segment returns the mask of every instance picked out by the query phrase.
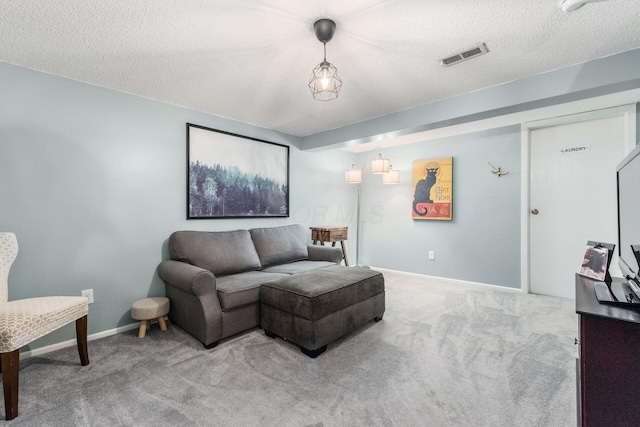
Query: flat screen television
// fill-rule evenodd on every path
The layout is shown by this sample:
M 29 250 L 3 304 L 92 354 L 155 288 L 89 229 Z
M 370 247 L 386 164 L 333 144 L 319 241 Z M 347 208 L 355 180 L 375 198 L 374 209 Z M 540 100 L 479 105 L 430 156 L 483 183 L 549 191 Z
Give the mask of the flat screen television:
M 632 279 L 640 285 L 640 145 L 633 149 L 617 167 L 618 243 L 618 263 L 623 275 L 628 279 Z

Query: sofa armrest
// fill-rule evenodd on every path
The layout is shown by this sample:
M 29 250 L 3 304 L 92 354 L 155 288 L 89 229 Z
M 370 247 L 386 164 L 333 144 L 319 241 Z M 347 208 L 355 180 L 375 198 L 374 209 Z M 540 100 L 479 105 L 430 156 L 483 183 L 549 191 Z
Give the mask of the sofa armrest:
M 186 293 L 201 296 L 212 293 L 216 293 L 216 280 L 214 275 L 211 271 L 182 262 L 173 260 L 163 260 L 158 267 L 158 275 L 166 284 L 177 288 Z
M 337 247 L 328 246 L 312 245 L 308 245 L 308 252 L 309 260 L 314 261 L 326 261 L 333 262 L 337 264 L 341 263 L 343 256 L 341 248 Z
M 159 277 L 165 282 L 167 296 L 171 302 L 171 308 L 169 314 L 171 320 L 198 339 L 208 348 L 213 346 L 223 337 L 222 318 L 222 313 L 217 293 L 215 276 L 211 271 L 183 262 L 172 260 L 163 260 L 157 268 Z

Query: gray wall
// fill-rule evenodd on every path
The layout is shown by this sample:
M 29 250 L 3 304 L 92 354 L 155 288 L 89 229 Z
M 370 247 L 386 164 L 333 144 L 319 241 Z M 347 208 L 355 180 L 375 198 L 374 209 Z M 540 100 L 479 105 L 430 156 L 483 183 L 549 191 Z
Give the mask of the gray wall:
M 401 183 L 397 185 L 382 185 L 380 177 L 365 173 L 362 191 L 360 246 L 360 263 L 390 269 L 517 288 L 520 282 L 520 125 L 505 128 L 397 147 L 383 151 L 384 156 L 390 159 L 394 169 L 401 170 Z M 412 163 L 418 160 L 453 156 L 453 221 L 413 220 L 411 214 L 413 196 L 412 179 Z M 501 167 L 510 173 L 499 178 L 491 172 L 488 162 Z M 359 156 L 359 161 L 367 166 L 377 156 L 377 152 Z M 435 260 L 428 260 L 428 251 L 435 251 Z
M 96 303 L 90 307 L 89 333 L 96 333 L 132 323 L 128 313 L 132 302 L 141 297 L 164 294 L 164 286 L 154 271 L 160 260 L 167 257 L 166 238 L 176 229 L 224 230 L 301 223 L 306 226 L 341 225 L 349 226 L 348 257 L 355 262 L 355 246 L 357 186 L 344 184 L 344 173 L 355 156 L 360 164 L 370 162 L 377 153 L 353 154 L 332 149 L 349 141 L 366 142 L 381 135 L 427 129 L 639 87 L 640 54 L 638 50 L 412 109 L 303 139 L 238 122 L 9 65 L 0 64 L 0 230 L 16 232 L 21 250 L 10 275 L 10 299 L 50 295 L 79 295 L 82 289 L 94 288 Z M 402 173 L 400 186 L 383 186 L 378 178 L 365 173 L 361 197 L 360 264 L 511 287 L 520 287 L 520 143 L 519 126 L 507 128 L 391 148 L 383 152 Z M 290 219 L 216 220 L 185 220 L 186 158 L 185 126 L 188 122 L 291 146 L 290 195 Z M 411 220 L 411 165 L 414 160 L 454 156 L 454 193 L 453 222 Z M 33 348 L 73 338 L 73 328 L 66 328 L 34 343 Z M 487 161 L 511 172 L 500 179 L 491 173 Z M 436 261 L 427 260 L 427 251 L 436 251 Z
M 164 285 L 154 272 L 160 260 L 166 256 L 166 239 L 172 231 L 179 229 L 221 230 L 281 225 L 296 222 L 310 226 L 334 218 L 350 201 L 343 182 L 344 171 L 352 156 L 339 151 L 316 153 L 303 152 L 290 145 L 290 183 L 291 217 L 286 219 L 186 220 L 185 194 L 186 182 L 186 122 L 193 123 L 288 145 L 299 142 L 294 137 L 217 117 L 5 64 L 0 65 L 0 230 L 16 232 L 19 244 L 19 254 L 9 274 L 9 300 L 50 295 L 79 295 L 82 289 L 94 289 L 95 303 L 90 306 L 89 333 L 96 333 L 132 323 L 129 313 L 132 302 L 142 297 L 164 295 Z M 32 348 L 74 338 L 74 327 L 67 327 L 35 342 Z

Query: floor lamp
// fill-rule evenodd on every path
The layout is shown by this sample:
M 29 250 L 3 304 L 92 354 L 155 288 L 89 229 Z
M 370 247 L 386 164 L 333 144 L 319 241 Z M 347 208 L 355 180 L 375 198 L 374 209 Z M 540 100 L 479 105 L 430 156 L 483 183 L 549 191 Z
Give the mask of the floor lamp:
M 356 267 L 359 267 L 359 238 L 360 216 L 360 206 L 361 190 L 362 174 L 362 170 L 357 168 L 354 161 L 352 165 L 351 169 L 345 172 L 345 179 L 346 183 L 358 185 L 357 192 L 357 200 L 356 223 Z
M 345 172 L 345 179 L 346 183 L 358 185 L 357 196 L 356 231 L 356 267 L 360 267 L 359 260 L 359 239 L 360 217 L 361 186 L 362 180 L 362 169 L 357 168 L 354 161 L 351 168 Z M 383 174 L 383 184 L 399 184 L 399 171 L 393 169 L 388 160 L 383 158 L 381 154 L 379 154 L 378 158 L 372 161 L 372 174 Z

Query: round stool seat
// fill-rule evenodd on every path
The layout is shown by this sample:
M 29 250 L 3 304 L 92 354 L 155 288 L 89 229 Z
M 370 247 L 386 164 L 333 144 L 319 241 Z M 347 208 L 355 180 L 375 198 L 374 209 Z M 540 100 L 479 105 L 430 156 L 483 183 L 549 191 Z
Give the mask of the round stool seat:
M 131 317 L 137 320 L 148 320 L 157 318 L 165 315 L 169 312 L 170 304 L 169 299 L 165 297 L 153 297 L 139 300 L 132 304 Z
M 164 297 L 152 297 L 150 298 L 145 298 L 137 301 L 132 305 L 131 314 L 132 318 L 141 321 L 138 338 L 142 338 L 146 335 L 146 330 L 150 325 L 149 320 L 158 319 L 162 331 L 166 331 L 166 324 L 163 317 L 169 312 L 170 306 L 170 302 L 168 298 Z

